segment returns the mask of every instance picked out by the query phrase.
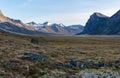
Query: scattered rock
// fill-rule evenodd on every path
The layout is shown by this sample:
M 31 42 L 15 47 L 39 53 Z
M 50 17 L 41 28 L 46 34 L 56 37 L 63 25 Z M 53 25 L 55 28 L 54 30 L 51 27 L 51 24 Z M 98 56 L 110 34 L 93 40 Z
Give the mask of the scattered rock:
M 14 60 L 10 60 L 7 62 L 7 66 L 11 68 L 13 68 L 17 66 L 18 64 L 19 66 L 19 61 Z
M 1 51 L 3 52 L 7 52 L 11 49 L 9 48 L 5 48 Z
M 120 74 L 119 73 L 112 70 L 109 70 L 109 73 L 108 70 L 103 72 L 104 71 L 94 70 L 89 70 L 85 71 L 87 70 L 83 70 L 81 71 L 80 72 L 78 78 L 119 78 L 120 76 Z M 79 77 L 80 76 L 82 77 Z
M 115 62 L 115 66 L 116 68 L 120 68 L 120 60 L 116 60 Z
M 42 62 L 47 60 L 48 59 L 45 55 L 39 54 L 27 53 L 25 53 L 23 57 L 25 59 L 32 61 L 42 61 Z
M 31 43 L 35 44 L 39 44 L 39 40 L 34 38 L 31 38 Z
M 78 66 L 78 62 L 75 60 L 71 60 L 70 63 L 71 66 L 76 67 Z
M 71 68 L 84 69 L 88 69 L 95 68 L 100 69 L 98 68 L 105 67 L 103 68 L 108 67 L 113 67 L 120 68 L 120 60 L 113 61 L 111 62 L 107 62 L 99 61 L 96 63 L 92 61 L 87 61 L 83 63 L 79 62 L 76 60 L 72 60 L 68 63 L 60 63 L 55 65 L 58 67 L 62 67 Z
M 81 69 L 87 69 L 89 67 L 85 64 L 81 65 L 78 67 Z
M 5 73 L 5 69 L 4 68 L 0 68 L 0 74 Z

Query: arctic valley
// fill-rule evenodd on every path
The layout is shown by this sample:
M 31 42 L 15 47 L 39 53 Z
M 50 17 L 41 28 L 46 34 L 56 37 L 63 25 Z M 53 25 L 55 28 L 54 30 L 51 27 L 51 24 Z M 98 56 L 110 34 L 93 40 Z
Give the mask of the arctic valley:
M 49 35 L 86 35 L 84 34 L 93 35 L 120 35 L 120 9 L 118 12 L 113 15 L 114 16 L 109 17 L 100 13 L 96 12 L 91 15 L 85 26 L 79 25 L 75 25 L 65 26 L 65 25 L 61 23 L 59 24 L 46 22 L 42 23 L 38 23 L 34 22 L 33 21 L 28 23 L 24 23 L 20 20 L 11 19 L 11 18 L 4 16 L 4 15 L 0 10 L 0 31 L 4 31 L 12 33 L 21 34 L 38 35 L 46 35 L 44 34 Z

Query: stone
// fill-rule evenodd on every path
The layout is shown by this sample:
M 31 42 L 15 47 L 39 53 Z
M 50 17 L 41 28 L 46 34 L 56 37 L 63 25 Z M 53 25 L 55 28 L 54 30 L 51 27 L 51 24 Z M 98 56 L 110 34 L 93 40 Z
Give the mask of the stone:
M 116 68 L 120 68 L 120 60 L 116 60 L 115 62 L 115 66 Z
M 78 62 L 75 60 L 71 60 L 70 63 L 71 66 L 76 67 L 78 66 Z
M 48 59 L 45 55 L 39 54 L 27 53 L 25 53 L 23 58 L 31 61 L 46 61 Z
M 35 44 L 39 44 L 39 43 L 38 39 L 32 38 L 31 41 L 31 43 Z
M 87 69 L 88 67 L 88 65 L 84 64 L 80 66 L 80 69 Z

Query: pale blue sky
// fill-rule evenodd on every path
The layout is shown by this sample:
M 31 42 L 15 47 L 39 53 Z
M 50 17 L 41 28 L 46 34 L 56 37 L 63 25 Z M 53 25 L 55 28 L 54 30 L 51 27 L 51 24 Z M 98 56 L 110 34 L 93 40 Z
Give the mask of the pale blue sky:
M 80 24 L 85 25 L 85 24 L 89 17 L 93 12 L 100 12 L 102 13 L 110 16 L 120 9 L 120 0 L 0 0 L 0 8 L 6 16 L 17 19 L 21 19 L 24 23 L 32 21 L 43 23 L 42 22 L 48 21 L 52 23 L 56 22 L 57 23 L 62 23 L 66 25 L 76 24 Z

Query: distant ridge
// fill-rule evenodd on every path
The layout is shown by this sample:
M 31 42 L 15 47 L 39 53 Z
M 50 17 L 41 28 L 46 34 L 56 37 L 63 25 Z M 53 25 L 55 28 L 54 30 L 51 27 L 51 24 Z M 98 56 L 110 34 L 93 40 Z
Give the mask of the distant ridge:
M 72 35 L 83 31 L 84 27 L 85 26 L 80 25 L 76 25 L 66 26 L 65 25 L 61 23 L 59 24 L 46 22 L 42 23 L 38 23 L 38 24 L 34 22 L 31 22 L 27 23 L 28 25 L 35 26 L 37 29 L 38 30 L 42 32 L 50 33 L 59 34 Z

